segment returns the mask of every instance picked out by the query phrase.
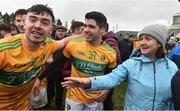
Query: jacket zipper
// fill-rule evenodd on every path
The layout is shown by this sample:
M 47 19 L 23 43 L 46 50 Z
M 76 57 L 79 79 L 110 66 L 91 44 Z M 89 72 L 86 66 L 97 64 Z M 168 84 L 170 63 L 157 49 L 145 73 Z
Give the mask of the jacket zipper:
M 156 97 L 156 78 L 155 74 L 156 74 L 155 62 L 153 62 L 153 70 L 154 82 L 154 92 L 153 103 L 152 110 L 154 110 L 154 106 Z

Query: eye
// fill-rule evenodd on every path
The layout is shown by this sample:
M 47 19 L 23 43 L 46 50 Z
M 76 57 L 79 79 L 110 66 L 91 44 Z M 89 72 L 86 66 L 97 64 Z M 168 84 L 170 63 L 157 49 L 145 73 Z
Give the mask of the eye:
M 149 36 L 147 36 L 144 38 L 148 41 L 152 40 L 152 37 L 148 35 Z
M 93 29 L 97 28 L 93 25 L 89 25 L 89 28 Z
M 30 22 L 34 23 L 36 20 L 35 18 L 30 18 L 30 20 L 29 18 Z
M 20 20 L 16 20 L 16 22 L 20 22 Z
M 50 23 L 50 21 L 46 19 L 44 19 L 43 18 L 42 23 L 44 26 L 48 26 Z
M 49 25 L 49 22 L 43 22 L 41 23 L 45 26 Z
M 139 37 L 139 41 L 142 41 L 144 37 L 144 35 L 142 35 Z
M 147 37 L 146 40 L 149 41 L 152 39 L 149 37 Z
M 139 41 L 142 41 L 143 38 L 141 37 L 140 36 Z

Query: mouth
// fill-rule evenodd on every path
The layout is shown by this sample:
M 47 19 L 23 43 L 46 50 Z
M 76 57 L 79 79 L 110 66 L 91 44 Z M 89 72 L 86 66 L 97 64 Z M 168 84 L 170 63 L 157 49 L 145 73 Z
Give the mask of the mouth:
M 143 45 L 139 47 L 143 50 L 149 49 L 148 48 L 148 46 L 145 46 Z
M 86 32 L 85 34 L 84 32 L 84 34 L 86 38 L 89 38 L 93 35 L 91 34 Z
M 40 38 L 42 35 L 42 33 L 37 31 L 32 31 L 33 36 L 37 38 Z

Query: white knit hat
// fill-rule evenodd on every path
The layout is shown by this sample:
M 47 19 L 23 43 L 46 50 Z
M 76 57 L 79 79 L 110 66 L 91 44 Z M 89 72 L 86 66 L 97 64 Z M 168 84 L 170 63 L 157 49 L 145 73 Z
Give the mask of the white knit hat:
M 166 40 L 168 37 L 168 28 L 166 26 L 159 24 L 153 24 L 155 25 L 150 25 L 145 27 L 138 33 L 138 37 L 139 37 L 144 34 L 150 35 L 151 36 L 161 43 L 163 47 L 165 47 L 166 41 Z

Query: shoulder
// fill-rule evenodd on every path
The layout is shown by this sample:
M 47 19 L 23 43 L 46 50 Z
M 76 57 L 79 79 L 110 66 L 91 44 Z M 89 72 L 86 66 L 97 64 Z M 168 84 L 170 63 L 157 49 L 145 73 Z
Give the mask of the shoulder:
M 85 38 L 75 38 L 73 39 L 72 39 L 68 42 L 73 43 L 78 43 L 85 42 Z
M 178 45 L 173 48 L 174 51 L 178 51 L 180 54 L 180 45 Z
M 8 37 L 0 39 L 0 42 L 10 42 L 16 40 L 21 40 L 21 38 L 25 35 L 21 34 L 19 34 L 17 35 Z
M 131 58 L 129 59 L 128 59 L 122 63 L 122 65 L 128 68 L 133 68 L 134 69 L 138 66 L 140 65 L 137 65 L 141 63 L 141 61 L 140 60 L 136 60 L 136 59 Z
M 47 37 L 43 44 L 44 45 L 50 44 L 51 43 L 55 43 L 55 40 L 51 39 L 53 38 Z
M 67 46 L 79 46 L 85 43 L 85 38 L 73 38 L 75 39 L 71 39 L 68 43 Z
M 22 41 L 21 40 L 23 36 L 21 33 L 20 35 L 12 36 L 6 38 L 0 39 L 0 52 L 7 50 L 9 50 L 17 48 L 22 45 Z
M 116 53 L 116 52 L 110 45 L 105 42 L 102 44 L 102 48 L 103 46 L 104 48 L 112 53 Z
M 168 65 L 171 69 L 171 67 L 176 69 L 177 67 L 177 66 L 173 61 L 168 58 L 166 58 L 168 63 Z

